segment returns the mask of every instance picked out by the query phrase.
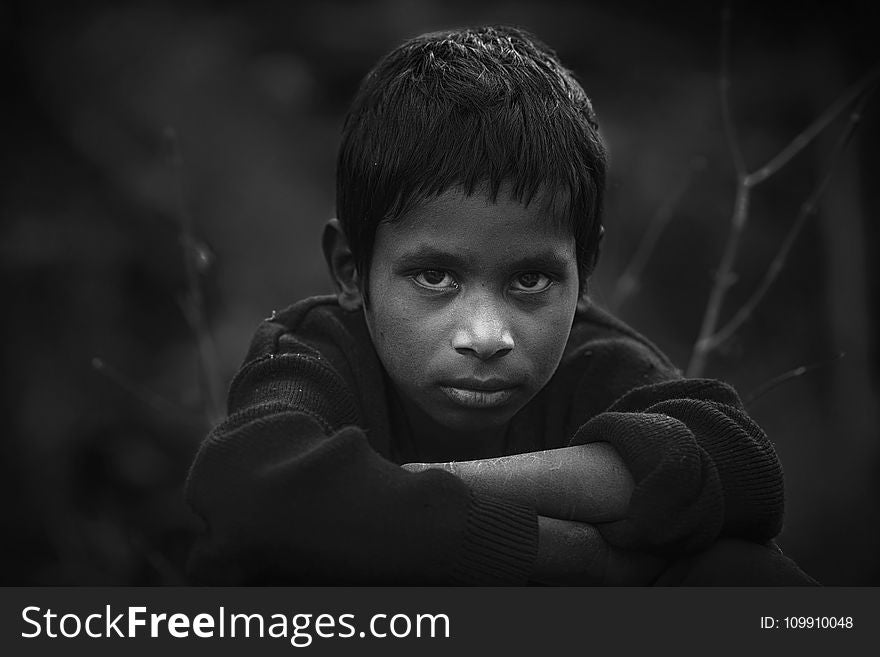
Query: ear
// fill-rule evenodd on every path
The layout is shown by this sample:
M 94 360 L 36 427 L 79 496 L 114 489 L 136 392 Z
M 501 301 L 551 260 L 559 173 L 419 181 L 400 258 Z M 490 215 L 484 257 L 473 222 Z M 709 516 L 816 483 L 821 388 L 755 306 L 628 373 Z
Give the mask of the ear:
M 604 240 L 605 234 L 604 225 L 600 225 L 597 245 L 592 257 L 588 270 L 588 279 L 585 283 L 580 295 L 578 302 L 578 309 L 584 311 L 593 303 L 589 295 L 589 281 L 595 271 L 600 256 L 602 244 Z
M 325 226 L 322 238 L 322 246 L 325 258 L 336 292 L 339 305 L 344 309 L 350 311 L 359 310 L 363 305 L 363 299 L 360 287 L 360 281 L 357 271 L 354 258 L 344 231 L 338 219 L 332 217 Z
M 599 228 L 599 232 L 597 244 L 596 248 L 593 255 L 589 270 L 591 275 L 595 270 L 600 256 L 602 245 L 604 241 L 605 233 L 605 229 L 603 224 Z

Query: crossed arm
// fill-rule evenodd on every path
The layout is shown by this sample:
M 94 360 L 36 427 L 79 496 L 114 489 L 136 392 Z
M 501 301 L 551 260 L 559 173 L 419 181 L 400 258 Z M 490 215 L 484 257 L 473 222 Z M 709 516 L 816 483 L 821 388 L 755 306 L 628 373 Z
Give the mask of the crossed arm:
M 665 561 L 650 555 L 616 549 L 605 541 L 595 525 L 624 519 L 634 486 L 633 479 L 616 450 L 607 443 L 591 443 L 576 446 L 480 460 L 439 463 L 408 463 L 401 467 L 413 472 L 434 468 L 445 470 L 457 476 L 477 492 L 532 506 L 538 511 L 539 543 L 532 581 L 548 584 L 574 584 L 637 585 L 652 582 L 665 566 Z

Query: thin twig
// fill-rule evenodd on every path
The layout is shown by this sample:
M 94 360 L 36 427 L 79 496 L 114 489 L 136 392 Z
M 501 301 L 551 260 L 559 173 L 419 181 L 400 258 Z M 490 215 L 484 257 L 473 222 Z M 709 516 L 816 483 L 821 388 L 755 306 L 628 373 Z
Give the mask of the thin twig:
M 152 546 L 141 533 L 133 528 L 129 528 L 127 534 L 128 543 L 132 552 L 141 557 L 146 563 L 150 565 L 160 579 L 159 583 L 164 586 L 180 586 L 185 585 L 186 579 L 181 567 L 171 562 L 171 560 L 159 550 Z
M 849 121 L 838 139 L 828 160 L 828 164 L 821 180 L 805 202 L 801 205 L 797 218 L 790 228 L 778 252 L 769 267 L 760 285 L 744 305 L 734 315 L 727 324 L 714 335 L 710 342 L 710 348 L 718 347 L 732 336 L 739 327 L 748 319 L 783 269 L 789 252 L 807 219 L 815 212 L 819 200 L 833 175 L 836 165 L 860 122 L 863 109 L 870 93 L 866 91 L 849 117 Z
M 725 133 L 737 174 L 737 188 L 729 233 L 703 317 L 699 331 L 686 372 L 688 377 L 697 377 L 702 376 L 711 347 L 710 340 L 715 331 L 726 293 L 735 279 L 733 268 L 741 235 L 747 220 L 750 197 L 750 187 L 747 181 L 747 172 L 737 140 L 730 109 L 729 97 L 730 79 L 729 69 L 730 49 L 730 31 L 731 11 L 729 3 L 724 6 L 722 13 L 720 72 L 720 89 L 722 117 Z
M 747 180 L 751 187 L 762 182 L 777 172 L 800 152 L 857 99 L 867 90 L 876 84 L 880 77 L 880 64 L 878 64 L 852 86 L 831 105 L 809 126 L 792 140 L 785 148 L 758 170 L 747 175 Z
M 747 218 L 750 199 L 750 189 L 741 178 L 737 188 L 730 230 L 703 318 L 700 330 L 687 369 L 687 377 L 699 377 L 703 374 L 707 358 L 712 346 L 711 341 L 717 325 L 724 299 L 728 290 L 736 278 L 732 270 L 741 237 Z
M 706 161 L 704 157 L 693 157 L 687 170 L 680 180 L 663 202 L 653 216 L 637 247 L 631 260 L 615 284 L 610 303 L 612 309 L 618 310 L 627 298 L 639 289 L 641 275 L 662 233 L 665 229 L 673 215 L 674 210 L 698 173 L 706 167 Z
M 746 398 L 743 403 L 747 407 L 751 405 L 760 398 L 783 383 L 795 378 L 802 376 L 807 373 L 834 363 L 840 360 L 845 356 L 845 352 L 841 352 L 833 358 L 792 369 L 770 379 L 753 390 Z
M 174 417 L 190 425 L 203 428 L 201 422 L 185 409 L 135 381 L 130 377 L 121 372 L 98 356 L 92 358 L 91 364 L 93 369 L 104 376 L 130 395 L 144 404 L 162 417 Z
M 181 305 L 185 317 L 195 337 L 197 346 L 199 381 L 199 391 L 204 412 L 210 426 L 216 424 L 221 418 L 221 394 L 219 388 L 219 368 L 217 364 L 216 352 L 206 318 L 205 306 L 201 286 L 200 274 L 211 262 L 210 252 L 205 245 L 195 239 L 192 219 L 187 206 L 183 178 L 183 167 L 178 140 L 175 131 L 170 127 L 165 130 L 165 139 L 168 147 L 169 159 L 175 179 L 178 212 L 181 228 L 180 240 L 183 251 L 187 288 L 187 293 Z
M 738 179 L 745 177 L 747 172 L 742 153 L 738 143 L 729 100 L 729 90 L 731 85 L 730 70 L 730 56 L 731 50 L 730 37 L 731 9 L 730 2 L 726 2 L 722 12 L 721 51 L 720 55 L 721 67 L 719 81 L 722 117 L 725 134 Z

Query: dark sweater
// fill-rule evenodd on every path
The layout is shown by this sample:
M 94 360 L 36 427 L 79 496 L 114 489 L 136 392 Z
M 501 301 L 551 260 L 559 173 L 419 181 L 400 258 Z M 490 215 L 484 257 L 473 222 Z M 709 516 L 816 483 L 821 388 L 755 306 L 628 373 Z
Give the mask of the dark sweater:
M 537 518 L 535 509 L 475 493 L 451 474 L 437 470 L 411 474 L 397 465 L 419 459 L 401 407 L 376 355 L 361 314 L 342 311 L 332 296 L 307 299 L 261 323 L 228 395 L 228 418 L 212 431 L 197 454 L 187 481 L 187 500 L 206 525 L 190 559 L 191 573 L 197 583 L 421 583 L 526 584 L 537 551 Z M 636 483 L 626 520 L 602 526 L 603 535 L 613 545 L 678 556 L 703 550 L 723 536 L 765 542 L 780 532 L 783 508 L 783 478 L 773 447 L 744 410 L 734 390 L 718 381 L 686 379 L 650 342 L 602 310 L 585 305 L 579 307 L 564 358 L 549 384 L 513 418 L 507 434 L 505 453 L 512 454 L 599 441 L 611 442 L 629 467 Z

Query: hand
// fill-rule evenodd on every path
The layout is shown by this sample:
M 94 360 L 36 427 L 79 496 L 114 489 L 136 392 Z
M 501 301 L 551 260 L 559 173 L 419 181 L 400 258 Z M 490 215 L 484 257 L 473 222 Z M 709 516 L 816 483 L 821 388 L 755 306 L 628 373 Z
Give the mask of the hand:
M 667 566 L 666 561 L 653 555 L 616 549 L 605 541 L 594 525 L 539 516 L 539 541 L 538 552 L 531 580 L 540 583 L 554 585 L 644 586 L 652 584 Z

